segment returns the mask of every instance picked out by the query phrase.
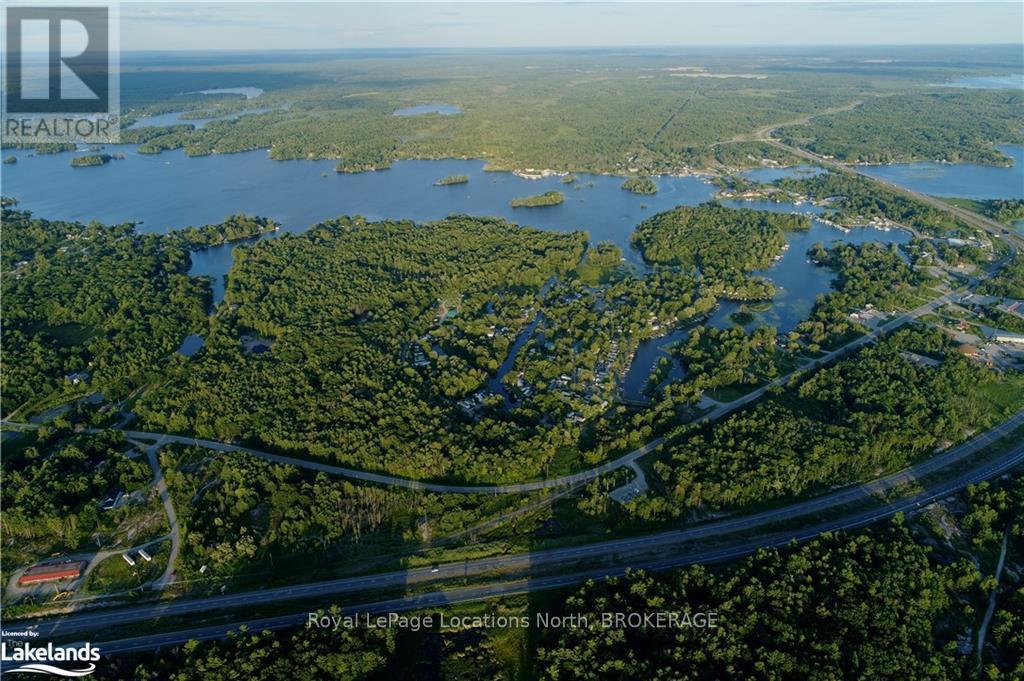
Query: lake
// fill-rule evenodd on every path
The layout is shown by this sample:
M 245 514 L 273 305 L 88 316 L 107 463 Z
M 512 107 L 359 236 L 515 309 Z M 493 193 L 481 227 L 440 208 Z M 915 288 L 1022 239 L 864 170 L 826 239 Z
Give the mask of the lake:
M 199 94 L 208 95 L 214 95 L 235 94 L 244 96 L 246 100 L 260 97 L 265 92 L 262 88 L 247 86 L 245 87 L 219 88 L 207 89 L 198 91 Z
M 1012 198 L 1024 198 L 1024 146 L 1012 145 L 998 145 L 997 149 L 1014 160 L 1010 168 L 968 164 L 956 164 L 925 162 L 876 166 L 860 166 L 859 170 L 879 179 L 883 179 L 919 192 L 939 196 L 981 199 Z
M 910 241 L 910 234 L 901 230 L 883 230 L 872 228 L 858 228 L 844 232 L 812 218 L 810 229 L 789 232 L 786 237 L 787 249 L 779 260 L 767 269 L 754 271 L 752 275 L 766 277 L 776 285 L 776 292 L 769 309 L 762 311 L 749 310 L 753 320 L 744 326 L 748 331 L 760 325 L 774 325 L 780 334 L 789 332 L 809 316 L 817 296 L 829 292 L 835 275 L 830 269 L 813 265 L 807 258 L 807 251 L 816 243 L 828 244 L 835 241 L 858 244 L 873 242 L 904 244 Z M 652 369 L 661 356 L 674 360 L 670 378 L 680 378 L 683 372 L 677 361 L 667 351 L 669 346 L 686 340 L 690 334 L 687 329 L 641 342 L 621 385 L 621 395 L 629 400 L 643 401 L 645 388 Z M 741 302 L 723 301 L 707 321 L 707 325 L 723 328 L 734 326 L 730 316 L 742 308 Z M 795 206 L 759 201 L 729 201 L 722 204 L 789 213 Z
M 334 173 L 334 161 L 270 161 L 265 150 L 188 158 L 181 149 L 157 155 L 139 155 L 132 145 L 118 145 L 126 158 L 93 168 L 70 168 L 70 154 L 35 155 L 29 150 L 12 150 L 19 163 L 3 167 L 4 194 L 18 199 L 22 207 L 49 219 L 110 222 L 141 221 L 139 231 L 162 233 L 174 228 L 215 223 L 237 212 L 267 216 L 282 223 L 282 232 L 301 232 L 326 219 L 347 214 L 360 214 L 371 220 L 408 218 L 422 223 L 456 213 L 499 216 L 516 223 L 557 231 L 586 230 L 593 242 L 612 241 L 622 248 L 627 263 L 644 270 L 640 256 L 629 244 L 633 228 L 646 217 L 681 204 L 695 205 L 712 198 L 716 188 L 705 178 L 694 176 L 663 176 L 654 178 L 660 190 L 655 195 L 638 195 L 621 189 L 622 177 L 579 174 L 573 184 L 563 184 L 559 175 L 530 180 L 507 172 L 487 172 L 481 160 L 408 160 L 395 162 L 390 169 L 356 174 Z M 806 250 L 819 241 L 904 243 L 910 238 L 905 232 L 858 229 L 846 233 L 813 220 L 811 229 L 788 234 L 789 248 L 778 262 L 758 274 L 770 278 L 779 289 L 769 310 L 754 313 L 755 323 L 773 324 L 785 333 L 808 315 L 817 295 L 829 291 L 833 273 L 807 263 Z M 1015 169 L 941 165 L 928 176 L 932 194 L 974 197 L 1020 195 L 990 190 L 991 183 L 1004 188 L 1023 163 L 1019 148 L 1010 148 L 1019 166 Z M 232 244 L 193 252 L 191 274 L 212 276 L 215 302 L 224 299 L 224 276 L 232 264 Z M 624 395 L 634 398 L 642 391 L 652 364 L 675 335 L 642 343 L 627 377 Z M 565 203 L 541 208 L 511 208 L 510 200 L 551 190 L 564 191 Z M 819 213 L 821 208 L 760 201 L 726 201 L 726 205 L 786 212 Z M 758 169 L 747 173 L 751 179 L 771 179 L 814 171 L 806 167 Z M 730 326 L 729 315 L 740 307 L 726 301 L 708 322 L 717 326 Z M 468 175 L 467 184 L 435 186 L 437 179 L 451 175 Z M 915 176 L 908 165 L 871 168 L 878 171 Z M 996 180 L 972 180 L 974 172 Z M 891 177 L 919 190 L 921 185 Z
M 633 227 L 647 216 L 680 204 L 696 204 L 710 199 L 716 188 L 701 177 L 658 177 L 659 193 L 645 197 L 621 189 L 621 177 L 580 174 L 573 185 L 562 184 L 560 175 L 531 180 L 505 172 L 486 172 L 481 160 L 412 160 L 395 162 L 390 170 L 354 174 L 334 172 L 335 161 L 270 161 L 265 151 L 188 158 L 181 149 L 156 155 L 138 154 L 133 146 L 119 145 L 126 158 L 90 168 L 71 168 L 69 154 L 33 156 L 29 150 L 12 150 L 19 163 L 4 167 L 4 194 L 18 199 L 24 207 L 45 218 L 115 223 L 140 220 L 139 231 L 162 233 L 174 228 L 215 223 L 238 212 L 268 216 L 282 223 L 282 231 L 300 232 L 330 217 L 360 214 L 372 220 L 409 218 L 419 222 L 439 219 L 454 213 L 499 216 L 520 224 L 561 231 L 586 230 L 595 242 L 606 240 L 618 243 L 630 263 L 641 264 L 639 254 L 628 246 Z M 511 208 L 512 199 L 550 190 L 565 191 L 565 203 L 544 208 Z M 467 175 L 471 180 L 464 185 L 433 186 L 438 179 L 451 175 Z
M 392 115 L 399 116 L 418 116 L 433 113 L 447 116 L 462 114 L 463 110 L 459 107 L 454 105 L 442 103 L 429 103 L 395 110 Z
M 207 123 L 217 120 L 233 120 L 241 116 L 265 113 L 271 109 L 258 108 L 209 118 L 181 118 L 186 112 L 175 112 L 150 116 L 139 117 L 127 128 L 157 127 L 187 124 L 192 125 L 198 129 L 203 128 Z
M 948 87 L 972 89 L 1024 89 L 1024 74 L 1008 74 L 1010 75 L 992 76 L 966 76 L 950 82 L 938 84 L 943 87 Z
M 810 177 L 824 173 L 825 169 L 817 166 L 801 165 L 796 166 L 774 167 L 766 167 L 758 168 L 742 172 L 741 175 L 752 181 L 762 183 L 771 183 L 780 179 L 793 177 L 800 178 Z

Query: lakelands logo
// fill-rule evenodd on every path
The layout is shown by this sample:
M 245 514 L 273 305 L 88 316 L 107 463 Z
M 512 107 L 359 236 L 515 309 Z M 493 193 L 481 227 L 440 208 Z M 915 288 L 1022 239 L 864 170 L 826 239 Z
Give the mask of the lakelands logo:
M 23 663 L 16 666 L 4 669 L 5 673 L 23 673 L 46 674 L 64 677 L 81 677 L 91 675 L 96 669 L 96 662 L 100 660 L 100 650 L 88 643 L 78 647 L 60 647 L 49 643 L 45 646 L 34 646 L 30 643 L 9 645 L 3 641 L 0 658 L 6 667 L 8 663 Z
M 49 6 L 13 3 L 5 9 L 3 133 L 6 143 L 93 143 L 116 142 L 120 128 L 118 112 L 119 103 L 118 40 L 116 5 L 90 6 Z

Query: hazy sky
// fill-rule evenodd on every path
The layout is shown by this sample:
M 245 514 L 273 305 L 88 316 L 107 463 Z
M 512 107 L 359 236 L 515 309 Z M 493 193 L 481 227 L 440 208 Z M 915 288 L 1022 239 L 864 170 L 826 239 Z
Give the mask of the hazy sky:
M 992 3 L 912 2 L 556 2 L 542 1 L 524 3 L 488 2 L 400 2 L 353 3 L 233 2 L 215 4 L 176 2 L 122 3 L 122 50 L 214 49 L 316 49 L 400 47 L 677 46 L 700 45 L 808 45 L 1024 43 L 1024 4 L 1018 0 Z

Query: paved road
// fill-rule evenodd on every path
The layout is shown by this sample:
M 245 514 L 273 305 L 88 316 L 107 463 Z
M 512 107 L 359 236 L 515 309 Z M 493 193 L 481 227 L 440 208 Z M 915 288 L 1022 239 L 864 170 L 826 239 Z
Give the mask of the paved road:
M 789 145 L 769 136 L 775 129 L 766 131 L 761 141 L 765 142 L 819 165 L 843 172 L 855 174 L 885 187 L 890 190 L 954 215 L 968 224 L 979 228 L 999 237 L 1013 249 L 1014 254 L 1024 246 L 1024 236 L 994 220 L 969 210 L 949 204 L 932 196 L 924 194 L 873 176 L 854 165 L 842 163 L 819 155 L 801 148 Z
M 598 579 L 623 574 L 627 568 L 641 568 L 653 571 L 682 567 L 689 564 L 721 562 L 747 555 L 760 548 L 785 546 L 793 541 L 806 541 L 825 532 L 858 528 L 902 512 L 907 514 L 980 481 L 1001 475 L 1024 462 L 1024 444 L 913 496 L 872 509 L 847 513 L 834 519 L 810 524 L 800 529 L 775 532 L 755 538 L 744 538 L 715 549 L 676 548 L 667 556 L 663 544 L 677 544 L 683 536 L 690 539 L 718 535 L 820 511 L 914 479 L 927 472 L 954 465 L 993 440 L 1024 424 L 1024 409 L 1002 426 L 942 455 L 942 466 L 933 460 L 886 478 L 817 499 L 740 519 L 675 532 L 528 555 L 530 565 L 538 565 L 542 556 L 562 555 L 569 559 L 560 561 L 572 566 L 593 555 L 616 557 L 617 566 L 583 569 L 560 575 L 530 577 L 383 599 L 343 608 L 343 614 L 398 612 L 569 586 L 587 579 Z M 108 655 L 178 644 L 193 639 L 219 638 L 245 624 L 250 630 L 276 629 L 301 625 L 307 621 L 308 611 L 272 617 L 115 640 L 103 640 L 103 628 L 152 619 L 162 615 L 185 614 L 171 605 L 156 604 L 120 611 L 70 617 L 54 626 L 39 626 L 41 637 L 84 635 Z M 349 580 L 330 582 L 206 599 L 202 609 L 187 612 L 253 605 L 296 598 L 322 597 L 344 592 L 332 586 Z M 515 557 L 440 566 L 439 572 L 449 578 L 473 573 L 467 565 Z M 354 578 L 376 589 L 416 582 L 408 575 L 425 569 L 405 571 L 406 580 L 395 585 L 378 582 L 387 575 Z M 626 561 L 629 545 L 644 549 L 639 558 Z M 275 590 L 284 597 L 264 598 Z M 661 548 L 657 557 L 650 557 L 652 548 Z
M 172 434 L 125 430 L 125 435 L 131 438 L 152 440 L 160 437 L 169 442 L 196 445 L 223 452 L 241 452 L 274 462 L 378 484 L 443 493 L 482 494 L 500 494 L 523 493 L 582 484 L 621 467 L 634 465 L 636 461 L 661 445 L 665 438 L 657 438 L 630 452 L 590 469 L 562 477 L 532 482 L 497 485 L 468 485 L 436 483 L 413 480 L 281 455 L 222 442 Z M 845 172 L 852 172 L 922 202 L 953 214 L 970 224 L 1001 237 L 1011 250 L 1011 257 L 1016 257 L 1019 249 L 1024 246 L 1024 237 L 1011 231 L 1008 236 L 1004 225 L 975 213 L 868 175 L 858 169 L 781 142 L 771 136 L 781 125 L 758 129 L 752 136 L 816 163 Z M 822 356 L 732 402 L 718 405 L 692 423 L 697 424 L 720 418 L 756 400 L 773 387 L 782 386 L 796 373 L 814 369 L 830 362 L 840 356 L 873 341 L 879 334 L 891 331 L 950 302 L 954 294 L 946 294 L 896 318 L 844 346 Z M 16 428 L 31 428 L 39 425 L 5 422 L 1 425 Z M 841 111 L 855 107 L 859 101 L 829 111 Z
M 82 612 L 25 623 L 38 626 L 39 634 L 50 637 L 93 634 L 111 626 L 147 621 L 163 616 L 178 616 L 340 594 L 405 587 L 497 572 L 545 570 L 600 559 L 615 558 L 616 562 L 637 566 L 651 566 L 642 559 L 655 551 L 662 555 L 683 543 L 735 534 L 811 515 L 871 498 L 878 494 L 959 464 L 993 442 L 1024 426 L 1024 409 L 1002 424 L 966 442 L 907 469 L 865 484 L 853 486 L 812 499 L 754 514 L 661 533 L 548 550 L 499 556 L 384 573 L 264 589 L 259 591 L 145 604 L 123 609 Z M 977 466 L 929 492 L 944 496 L 975 481 L 997 475 L 1024 461 L 1023 444 L 983 465 Z M 812 530 L 785 534 L 789 537 L 805 538 L 832 529 L 840 529 L 863 512 L 812 526 Z M 736 545 L 747 552 L 761 545 L 760 539 L 744 540 Z M 893 513 L 878 509 L 868 512 L 871 521 Z M 706 554 L 700 554 L 689 554 L 689 562 L 705 562 Z M 6 630 L 16 628 L 8 624 Z
M 170 496 L 157 457 L 158 451 L 163 442 L 163 438 L 157 438 L 151 445 L 146 448 L 146 455 L 154 477 L 154 483 L 158 490 L 167 518 L 170 529 L 171 547 L 164 572 L 153 584 L 154 590 L 163 590 L 171 583 L 180 549 L 181 541 L 180 529 Z
M 517 494 L 582 484 L 622 467 L 634 465 L 636 461 L 654 450 L 664 442 L 664 437 L 656 438 L 630 452 L 592 468 L 565 476 L 532 482 L 497 485 L 467 485 L 425 482 L 366 471 L 283 455 L 238 445 L 188 436 L 133 430 L 121 430 L 129 439 L 167 442 L 199 446 L 219 452 L 240 452 L 272 462 L 378 484 L 443 493 L 478 494 Z M 782 386 L 798 373 L 818 368 L 849 352 L 874 341 L 880 334 L 889 332 L 949 302 L 953 294 L 946 294 L 891 320 L 872 331 L 835 350 L 827 353 L 729 403 L 717 403 L 713 409 L 691 422 L 694 426 L 720 418 L 756 400 L 775 387 Z M 12 428 L 37 428 L 38 424 L 13 423 L 4 421 L 2 425 Z M 102 429 L 89 428 L 85 432 L 98 432 Z

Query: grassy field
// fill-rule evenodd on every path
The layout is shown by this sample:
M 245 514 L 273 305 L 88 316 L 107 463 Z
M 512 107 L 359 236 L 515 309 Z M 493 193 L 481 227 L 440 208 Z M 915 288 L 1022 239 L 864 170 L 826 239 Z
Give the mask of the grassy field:
M 130 566 L 120 553 L 108 557 L 93 569 L 84 588 L 85 593 L 106 594 L 132 590 L 147 584 L 161 575 L 167 562 L 170 549 L 170 541 L 166 540 L 145 549 L 152 559 L 148 562 L 141 558 L 136 550 L 130 552 L 135 562 L 135 566 Z

